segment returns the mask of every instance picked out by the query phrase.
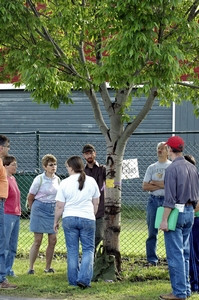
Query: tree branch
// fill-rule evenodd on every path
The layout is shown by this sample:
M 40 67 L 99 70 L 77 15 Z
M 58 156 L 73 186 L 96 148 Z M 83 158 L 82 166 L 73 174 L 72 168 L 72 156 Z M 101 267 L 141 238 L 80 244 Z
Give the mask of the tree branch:
M 187 18 L 188 22 L 190 22 L 196 17 L 199 12 L 198 5 L 199 7 L 199 0 L 196 0 L 193 4 L 188 10 L 185 15 L 189 15 L 188 16 Z
M 111 101 L 109 93 L 107 87 L 106 82 L 105 82 L 101 84 L 100 83 L 99 90 L 99 91 L 101 95 L 106 111 L 108 112 L 108 110 L 111 105 Z
M 61 62 L 58 62 L 58 64 L 64 66 L 68 71 L 67 73 L 73 76 L 76 76 L 82 79 L 83 78 L 75 69 L 73 65 L 69 65 L 67 64 L 63 61 L 63 57 L 67 57 L 66 56 L 64 52 L 55 41 L 50 34 L 46 28 L 42 25 L 42 27 L 41 25 L 42 31 L 37 28 L 35 28 L 36 32 L 44 39 L 51 43 L 53 45 L 55 52 L 55 56 L 59 57 L 60 60 L 61 58 Z M 31 0 L 27 0 L 28 5 L 29 4 L 32 11 L 37 18 L 40 18 L 40 14 L 37 10 L 35 6 L 32 2 Z M 90 80 L 89 82 L 91 82 Z
M 108 128 L 105 122 L 101 112 L 101 109 L 98 102 L 95 91 L 91 88 L 90 90 L 84 90 L 85 93 L 88 97 L 92 106 L 94 114 L 94 117 L 99 128 L 103 135 L 106 136 L 108 131 Z
M 86 71 L 87 80 L 91 81 L 90 78 L 90 74 L 87 67 L 86 66 L 86 60 L 84 50 L 84 45 L 83 41 L 80 40 L 80 43 L 78 47 L 77 46 L 78 53 L 79 51 L 80 60 L 82 63 Z
M 59 54 L 60 58 L 61 56 L 65 56 L 65 54 L 55 41 L 51 36 L 46 28 L 42 25 L 41 26 L 43 33 L 36 27 L 35 29 L 38 34 L 44 39 L 48 41 L 53 45 L 55 50 L 58 56 Z M 34 14 L 36 18 L 40 19 L 40 14 L 36 8 L 35 4 L 30 0 L 25 1 L 29 4 L 30 8 Z
M 199 4 L 199 0 L 197 0 L 193 3 L 192 7 L 191 5 L 190 7 L 185 14 L 185 16 L 188 15 L 187 20 L 189 22 L 193 21 L 194 18 L 199 14 L 199 10 L 198 8 Z M 164 36 L 164 39 L 166 39 L 172 35 L 178 28 L 178 27 L 176 24 L 175 26 L 171 28 L 171 30 L 168 34 Z M 182 39 L 182 38 L 180 35 L 177 40 L 179 43 Z
M 121 106 L 119 107 L 123 106 L 123 105 L 126 101 L 132 90 L 133 86 L 134 85 L 131 85 L 127 88 L 126 88 L 118 90 L 116 98 L 116 103 L 119 105 Z
M 164 19 L 163 17 L 165 17 L 165 4 L 163 1 L 163 9 L 160 14 L 162 17 L 163 18 L 160 18 L 160 23 L 158 37 L 158 44 L 161 44 L 162 42 L 163 37 L 165 28 L 165 26 L 162 21 Z
M 95 42 L 95 46 L 96 60 L 96 64 L 100 66 L 102 66 L 102 55 L 101 51 L 102 47 L 101 40 L 101 36 L 98 36 L 97 42 L 96 40 Z
M 140 112 L 132 122 L 127 125 L 121 138 L 121 142 L 123 143 L 127 141 L 127 140 L 137 128 L 139 125 L 144 119 L 148 113 L 151 109 L 154 103 L 155 99 L 157 96 L 157 88 L 155 87 L 154 86 L 151 90 L 150 94 L 147 99 L 145 103 L 145 104 Z
M 176 84 L 188 87 L 194 89 L 199 89 L 199 86 L 193 85 L 188 83 L 182 82 L 176 82 Z

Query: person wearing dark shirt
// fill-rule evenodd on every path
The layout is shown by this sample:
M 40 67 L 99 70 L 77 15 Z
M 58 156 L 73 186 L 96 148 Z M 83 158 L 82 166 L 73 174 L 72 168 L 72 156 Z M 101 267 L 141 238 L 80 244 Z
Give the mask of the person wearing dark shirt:
M 99 164 L 96 160 L 96 151 L 93 145 L 91 144 L 85 144 L 82 150 L 83 156 L 87 163 L 85 167 L 85 171 L 86 175 L 93 177 L 96 181 L 98 185 L 101 194 L 100 196 L 100 200 L 97 213 L 96 216 L 96 222 L 95 243 L 95 249 L 97 248 L 100 243 L 103 239 L 104 235 L 104 209 L 105 211 L 104 204 L 104 196 L 105 188 L 106 174 L 106 170 L 105 166 Z
M 189 277 L 189 260 L 190 252 L 189 241 L 190 231 L 191 233 L 194 217 L 194 207 L 198 200 L 199 188 L 199 176 L 196 167 L 183 158 L 184 140 L 178 136 L 171 136 L 166 143 L 168 146 L 168 154 L 172 162 L 165 172 L 164 186 L 165 188 L 165 196 L 163 204 L 164 210 L 162 221 L 159 228 L 164 231 L 165 246 L 171 284 L 172 288 L 172 293 L 161 295 L 160 299 L 174 300 L 181 299 L 186 299 L 191 295 L 191 291 Z M 179 213 L 176 228 L 174 231 L 168 229 L 168 220 L 171 210 L 176 207 L 179 211 Z
M 190 277 L 191 291 L 199 293 L 199 203 L 198 201 L 195 211 L 194 223 L 190 235 Z M 188 155 L 184 155 L 184 158 L 194 165 L 196 165 L 196 163 L 195 159 L 192 155 L 186 154 Z

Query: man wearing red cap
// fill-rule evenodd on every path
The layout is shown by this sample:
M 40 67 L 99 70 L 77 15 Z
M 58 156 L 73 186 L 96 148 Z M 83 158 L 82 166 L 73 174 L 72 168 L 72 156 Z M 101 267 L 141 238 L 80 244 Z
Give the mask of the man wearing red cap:
M 172 161 L 172 164 L 166 169 L 164 182 L 165 192 L 165 196 L 163 204 L 164 208 L 164 212 L 162 221 L 159 228 L 164 231 L 165 244 L 172 291 L 170 294 L 161 295 L 159 299 L 175 300 L 179 299 L 184 300 L 191 295 L 189 276 L 189 258 L 190 254 L 189 241 L 189 236 L 192 228 L 194 217 L 194 207 L 197 202 L 199 191 L 199 179 L 196 167 L 183 158 L 184 140 L 178 136 L 172 136 L 166 143 L 168 146 L 168 154 Z M 175 207 L 179 209 L 179 214 L 175 231 L 168 230 L 168 219 L 171 211 Z

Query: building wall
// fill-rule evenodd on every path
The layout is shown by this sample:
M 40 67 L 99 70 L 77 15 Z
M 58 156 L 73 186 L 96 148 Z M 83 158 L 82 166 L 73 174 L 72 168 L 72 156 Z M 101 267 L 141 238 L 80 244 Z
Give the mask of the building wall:
M 176 113 L 175 130 L 178 131 L 186 131 L 184 132 L 191 131 L 198 131 L 199 129 L 199 118 L 197 118 L 194 114 L 194 109 L 193 105 L 189 102 L 185 101 L 183 101 L 181 105 L 176 105 Z M 185 140 L 188 143 L 199 143 L 199 137 L 198 133 L 197 135 L 193 133 L 194 134 L 181 134 L 181 135 Z
M 72 97 L 74 104 L 67 105 L 63 104 L 56 110 L 50 108 L 48 104 L 38 104 L 32 101 L 30 93 L 20 90 L 12 89 L 14 90 L 0 90 L 0 132 L 33 131 L 58 131 L 77 132 L 79 135 L 82 132 L 98 132 L 99 130 L 94 119 L 93 112 L 89 101 L 85 94 L 81 92 L 73 92 Z M 158 104 L 158 100 L 156 100 L 152 109 L 140 125 L 136 132 L 171 131 L 172 129 L 172 108 L 160 107 Z M 142 108 L 145 101 L 145 97 L 133 99 L 134 110 L 131 113 L 132 116 L 137 115 Z M 109 127 L 109 119 L 99 94 L 97 94 L 104 118 Z M 110 90 L 111 97 L 114 101 L 114 91 Z

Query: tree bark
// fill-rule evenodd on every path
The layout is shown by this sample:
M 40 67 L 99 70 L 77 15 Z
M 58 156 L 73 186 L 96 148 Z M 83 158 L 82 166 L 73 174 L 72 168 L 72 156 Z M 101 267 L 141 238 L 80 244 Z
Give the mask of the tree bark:
M 118 151 L 114 151 L 114 148 L 112 146 L 112 152 L 109 145 L 108 149 L 107 158 L 107 167 L 106 165 L 107 171 L 106 187 L 105 200 L 105 223 L 104 242 L 104 246 L 107 254 L 111 254 L 115 256 L 116 262 L 116 266 L 119 273 L 121 270 L 121 264 L 120 243 L 121 219 L 121 183 L 122 167 L 123 155 L 118 155 L 117 153 Z M 124 149 L 119 149 L 120 154 L 121 152 L 122 154 Z

